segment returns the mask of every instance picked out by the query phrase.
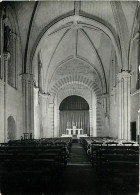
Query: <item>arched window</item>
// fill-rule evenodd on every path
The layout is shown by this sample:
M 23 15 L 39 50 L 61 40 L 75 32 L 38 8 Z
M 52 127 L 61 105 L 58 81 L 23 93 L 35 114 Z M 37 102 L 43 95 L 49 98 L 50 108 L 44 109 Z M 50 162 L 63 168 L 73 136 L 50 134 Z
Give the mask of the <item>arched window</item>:
M 13 116 L 9 116 L 7 120 L 8 128 L 8 139 L 13 140 L 16 138 L 16 124 L 14 119 Z

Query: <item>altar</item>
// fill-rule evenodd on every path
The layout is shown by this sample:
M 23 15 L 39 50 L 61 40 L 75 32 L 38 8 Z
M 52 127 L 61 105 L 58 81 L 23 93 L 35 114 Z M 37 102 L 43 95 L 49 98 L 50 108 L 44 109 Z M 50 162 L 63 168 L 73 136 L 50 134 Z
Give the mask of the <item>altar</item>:
M 66 129 L 66 134 L 69 135 L 79 135 L 83 134 L 83 129 L 79 128 L 75 128 L 77 127 L 75 126 L 74 125 L 72 129 L 67 128 L 69 129 Z
M 80 139 L 80 137 L 88 137 L 86 133 L 85 135 L 83 132 L 83 129 L 82 128 L 78 128 L 75 126 L 72 127 L 74 128 L 67 128 L 66 130 L 66 134 L 62 134 L 61 138 L 62 137 L 70 137 L 78 139 Z

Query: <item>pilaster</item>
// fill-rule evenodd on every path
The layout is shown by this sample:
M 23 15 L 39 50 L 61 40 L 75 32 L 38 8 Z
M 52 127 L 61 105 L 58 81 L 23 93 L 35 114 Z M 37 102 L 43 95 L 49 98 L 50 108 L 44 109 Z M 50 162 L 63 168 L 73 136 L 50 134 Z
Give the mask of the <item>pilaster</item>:
M 90 136 L 93 136 L 93 126 L 92 122 L 93 118 L 92 113 L 92 109 L 89 109 L 89 120 L 90 130 L 89 134 L 90 132 Z
M 54 103 L 49 103 L 49 126 L 50 124 L 49 128 L 50 132 L 50 137 L 54 137 Z
M 119 125 L 118 138 L 123 139 L 131 140 L 130 139 L 130 74 L 126 71 L 124 71 L 118 74 L 118 101 L 119 121 Z
M 40 110 L 40 114 L 41 118 L 40 121 L 41 125 L 40 123 L 41 127 L 40 132 L 41 137 L 43 137 L 45 135 L 47 128 L 46 130 L 47 116 L 47 107 L 49 96 L 48 94 L 44 93 L 43 94 L 40 90 L 39 92 L 39 100 L 40 108 L 39 106 Z
M 18 85 L 18 79 L 17 81 L 18 77 L 17 75 L 18 73 L 17 66 L 18 68 L 17 63 L 17 58 L 18 60 L 17 51 L 17 47 L 18 49 L 17 44 L 17 34 L 13 32 L 11 34 L 13 45 L 13 51 L 14 49 L 13 54 L 15 55 L 13 55 L 15 66 L 15 75 L 16 73 L 15 78 L 16 78 L 15 81 L 15 88 L 19 87 L 18 86 L 17 83 Z
M 140 136 L 140 110 L 138 110 L 138 118 L 137 129 L 138 127 L 137 135 Z M 140 137 L 138 138 L 140 139 Z M 140 140 L 139 140 L 139 141 L 140 141 Z
M 2 55 L 3 51 L 3 25 L 2 12 L 1 7 L 0 10 L 0 79 L 3 79 L 3 72 L 4 74 L 3 67 Z
M 34 107 L 33 104 L 34 106 L 33 100 L 34 102 L 33 89 L 33 75 L 31 74 L 22 74 L 23 88 L 24 104 L 23 102 L 24 118 L 24 123 L 25 127 L 24 132 L 27 133 L 33 133 L 34 129 L 34 113 L 33 115 L 34 111 Z

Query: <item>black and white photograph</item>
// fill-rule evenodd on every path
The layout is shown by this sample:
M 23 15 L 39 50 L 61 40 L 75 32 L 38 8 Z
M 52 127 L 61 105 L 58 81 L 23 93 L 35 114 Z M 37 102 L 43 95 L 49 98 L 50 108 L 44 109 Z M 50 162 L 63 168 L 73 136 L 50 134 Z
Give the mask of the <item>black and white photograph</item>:
M 39 1 L 33 0 L 26 1 L 22 0 L 0 1 L 0 195 L 139 195 L 139 179 L 140 100 L 140 1 L 136 0 L 127 1 L 107 0 L 43 0 Z

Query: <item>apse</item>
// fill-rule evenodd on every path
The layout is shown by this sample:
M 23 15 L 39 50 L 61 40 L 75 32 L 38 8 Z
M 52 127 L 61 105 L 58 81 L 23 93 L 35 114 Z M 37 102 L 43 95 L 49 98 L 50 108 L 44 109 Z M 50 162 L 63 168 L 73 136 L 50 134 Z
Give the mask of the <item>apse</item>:
M 66 129 L 72 129 L 74 125 L 78 129 L 83 129 L 83 134 L 87 134 L 88 135 L 90 134 L 89 121 L 89 106 L 87 102 L 84 98 L 80 97 L 81 96 L 71 95 L 73 96 L 69 96 L 62 101 L 59 107 L 60 113 L 60 125 L 59 132 L 60 130 L 60 135 L 65 134 L 66 134 Z

